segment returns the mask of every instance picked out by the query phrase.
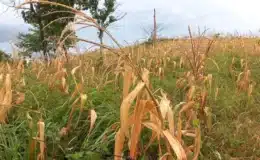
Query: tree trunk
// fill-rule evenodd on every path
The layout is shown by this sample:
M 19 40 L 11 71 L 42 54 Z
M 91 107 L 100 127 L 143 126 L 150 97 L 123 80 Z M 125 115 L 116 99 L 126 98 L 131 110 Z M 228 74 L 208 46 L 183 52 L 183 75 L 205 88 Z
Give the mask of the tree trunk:
M 154 8 L 154 25 L 153 38 L 153 44 L 155 45 L 157 38 L 157 26 L 156 15 L 156 11 Z

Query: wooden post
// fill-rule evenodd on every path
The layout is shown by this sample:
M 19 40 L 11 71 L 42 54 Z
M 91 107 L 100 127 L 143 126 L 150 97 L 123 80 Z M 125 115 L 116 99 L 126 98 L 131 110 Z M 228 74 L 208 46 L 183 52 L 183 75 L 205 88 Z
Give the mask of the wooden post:
M 154 45 L 157 39 L 157 28 L 156 15 L 156 9 L 154 9 L 154 28 L 153 35 L 153 39 Z

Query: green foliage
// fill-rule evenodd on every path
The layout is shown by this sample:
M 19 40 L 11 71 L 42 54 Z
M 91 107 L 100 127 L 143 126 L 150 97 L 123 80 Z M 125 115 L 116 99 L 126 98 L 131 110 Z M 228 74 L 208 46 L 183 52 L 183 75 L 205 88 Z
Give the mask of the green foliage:
M 6 61 L 10 59 L 10 56 L 4 52 L 5 51 L 0 50 L 0 61 Z
M 89 0 L 87 1 L 85 0 L 84 7 L 85 8 L 89 10 L 93 18 L 96 19 L 99 26 L 106 29 L 108 27 L 113 23 L 121 19 L 122 18 L 118 18 L 113 15 L 116 10 L 116 0 L 105 0 L 102 6 L 100 3 L 100 0 Z M 102 29 L 99 29 L 98 34 L 101 44 L 103 43 L 102 41 L 104 32 Z M 100 7 L 101 6 L 103 7 Z
M 29 31 L 31 32 L 29 33 L 19 33 L 18 38 L 20 42 L 16 45 L 20 48 L 25 48 L 25 49 L 24 53 L 21 54 L 25 55 L 26 53 L 39 52 L 42 50 L 41 42 L 39 41 L 40 37 L 39 34 L 39 30 L 35 28 L 31 28 Z
M 21 48 L 24 48 L 25 51 L 23 53 L 31 54 L 33 52 L 38 52 L 42 51 L 46 57 L 46 53 L 51 51 L 55 52 L 57 45 L 57 43 L 63 31 L 69 22 L 73 22 L 75 14 L 67 11 L 69 10 L 59 6 L 43 4 L 39 3 L 32 3 L 29 8 L 22 11 L 22 16 L 25 22 L 33 26 L 29 31 L 31 32 L 24 34 L 20 33 L 18 37 L 20 41 L 16 44 Z M 55 0 L 51 2 L 55 2 L 63 4 L 71 7 L 75 7 L 76 1 L 64 0 Z M 74 40 L 68 39 L 65 42 L 65 46 L 69 47 L 75 44 Z M 70 30 L 67 35 L 71 33 Z M 72 36 L 76 36 L 73 33 Z

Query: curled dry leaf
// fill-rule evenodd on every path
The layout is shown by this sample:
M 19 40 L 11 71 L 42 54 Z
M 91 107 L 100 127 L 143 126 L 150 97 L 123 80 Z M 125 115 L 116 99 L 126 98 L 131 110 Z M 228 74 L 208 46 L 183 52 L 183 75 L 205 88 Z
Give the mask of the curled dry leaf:
M 161 112 L 163 119 L 167 118 L 166 117 L 166 115 L 168 111 L 170 108 L 170 100 L 167 99 L 167 97 L 166 93 L 162 92 L 161 93 L 162 95 L 161 100 L 159 104 Z
M 25 99 L 25 94 L 20 92 L 17 93 L 18 97 L 15 102 L 15 104 L 18 104 L 16 105 L 23 103 Z
M 76 66 L 78 67 L 73 68 L 71 72 L 71 73 L 74 77 L 76 71 L 80 68 L 80 66 Z
M 115 142 L 114 157 L 115 155 L 114 160 L 121 160 L 122 155 L 123 153 L 123 149 L 125 140 L 125 136 L 123 132 L 121 130 L 120 128 L 116 134 L 115 138 Z
M 195 130 L 195 134 L 196 136 L 194 140 L 195 147 L 194 150 L 194 156 L 192 160 L 197 160 L 200 153 L 201 143 L 201 134 L 200 127 L 197 127 Z
M 0 111 L 0 123 L 5 123 L 5 121 L 7 117 L 8 112 L 12 106 L 11 107 L 12 99 L 12 90 L 11 85 L 12 87 L 11 82 L 11 75 L 9 74 L 7 74 L 5 80 L 4 86 L 3 87 L 0 91 L 0 98 L 1 102 Z
M 173 134 L 170 134 L 169 130 L 164 130 L 166 131 L 162 131 L 163 135 L 165 136 L 171 147 L 176 155 L 178 160 L 187 160 L 187 157 L 184 149 L 179 141 L 173 136 L 171 135 Z
M 89 134 L 90 134 L 93 128 L 97 118 L 97 114 L 96 114 L 95 110 L 91 109 L 93 110 L 90 110 L 89 116 L 90 114 L 90 127 L 88 135 Z
M 132 130 L 130 141 L 130 156 L 132 159 L 136 159 L 137 146 L 137 142 L 138 143 L 141 131 L 141 123 L 143 116 L 143 114 L 146 104 L 147 101 L 143 100 L 140 100 L 137 104 L 135 108 L 134 115 L 134 124 Z
M 130 107 L 134 100 L 140 92 L 144 88 L 145 84 L 146 83 L 140 82 L 139 82 L 133 91 L 129 94 L 128 95 L 123 101 L 121 105 L 120 112 L 121 129 L 122 132 L 127 136 L 129 135 L 128 130 L 127 132 L 128 128 L 128 116 Z
M 124 68 L 125 71 L 124 72 L 123 78 L 124 76 L 123 84 L 124 82 L 123 87 L 123 98 L 124 98 L 128 95 L 132 80 L 132 72 L 133 74 L 131 67 L 125 63 Z

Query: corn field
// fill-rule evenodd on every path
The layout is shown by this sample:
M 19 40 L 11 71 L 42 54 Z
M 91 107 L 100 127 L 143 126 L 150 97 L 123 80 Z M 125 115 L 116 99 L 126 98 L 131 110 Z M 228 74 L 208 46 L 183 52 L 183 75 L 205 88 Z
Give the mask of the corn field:
M 37 159 L 41 160 L 54 159 L 70 159 L 74 160 L 85 159 L 97 160 L 101 159 L 162 160 L 197 160 L 201 159 L 214 160 L 231 159 L 235 160 L 244 159 L 260 159 L 260 117 L 259 100 L 260 88 L 259 84 L 260 76 L 260 57 L 260 47 L 258 38 L 224 37 L 199 35 L 195 37 L 189 27 L 189 39 L 171 39 L 160 42 L 155 46 L 147 43 L 122 48 L 119 44 L 117 49 L 104 45 L 105 51 L 102 64 L 93 52 L 77 56 L 70 56 L 68 63 L 60 50 L 60 57 L 51 60 L 47 63 L 35 60 L 27 64 L 22 60 L 0 63 L 0 103 L 0 159 Z M 86 23 L 96 23 L 85 15 L 75 10 L 75 13 L 86 19 Z M 61 36 L 60 45 L 64 42 Z M 41 3 L 53 3 L 47 1 Z

